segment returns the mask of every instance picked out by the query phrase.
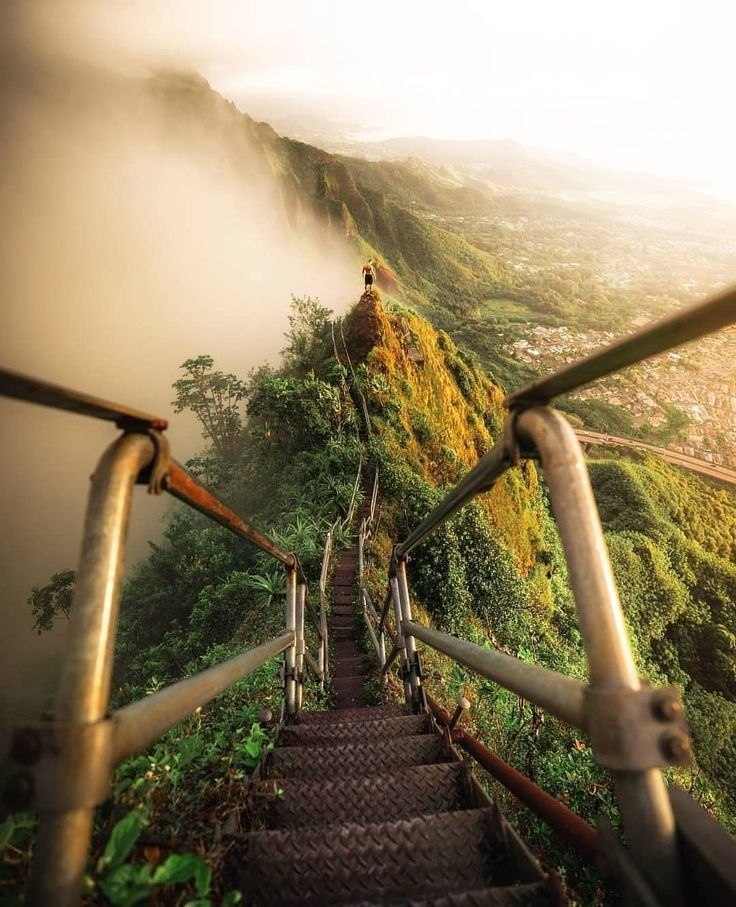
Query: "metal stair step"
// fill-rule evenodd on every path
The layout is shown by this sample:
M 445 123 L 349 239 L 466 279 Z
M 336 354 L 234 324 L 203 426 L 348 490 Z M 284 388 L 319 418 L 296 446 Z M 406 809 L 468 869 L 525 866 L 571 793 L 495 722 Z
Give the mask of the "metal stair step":
M 448 890 L 482 888 L 492 883 L 504 885 L 513 880 L 495 809 L 461 811 L 365 825 L 347 824 L 320 829 L 307 828 L 250 833 L 245 839 L 243 876 L 239 887 L 248 892 L 249 902 L 258 905 L 320 905 L 346 903 L 360 899 L 390 896 L 394 898 L 438 894 Z
M 351 707 L 367 706 L 369 702 L 369 698 L 362 686 L 358 687 L 353 687 L 345 689 L 337 689 L 334 700 L 335 707 L 341 708 L 346 707 Z
M 297 777 L 313 780 L 320 780 L 326 777 L 339 777 L 359 775 L 381 775 L 389 766 L 393 772 L 406 767 L 449 761 L 443 742 L 439 736 L 427 734 L 345 745 L 334 747 L 287 747 L 274 749 L 269 756 L 270 775 L 277 777 Z
M 480 889 L 425 896 L 351 902 L 350 907 L 556 907 L 561 902 L 552 888 L 546 882 L 541 882 Z
M 388 718 L 377 721 L 363 722 L 358 719 L 330 724 L 324 727 L 314 727 L 294 725 L 287 726 L 281 731 L 280 746 L 334 746 L 364 740 L 397 737 L 428 733 L 430 729 L 429 721 L 426 715 L 411 715 Z
M 364 686 L 368 679 L 366 675 L 360 674 L 351 674 L 349 675 L 335 675 L 333 678 L 333 688 L 336 693 L 359 692 L 364 692 Z
M 407 714 L 407 707 L 402 705 L 390 704 L 391 705 L 375 706 L 352 710 L 331 710 L 308 712 L 301 712 L 299 716 L 299 724 L 342 722 L 358 718 L 362 721 L 381 720 L 387 717 Z
M 388 821 L 462 809 L 470 805 L 466 779 L 468 770 L 460 763 L 441 763 L 421 766 L 392 774 L 364 777 L 352 777 L 306 782 L 301 779 L 282 779 L 279 783 L 284 793 L 272 804 L 269 825 L 274 828 L 332 825 L 347 822 L 360 823 L 374 821 L 378 818 Z
M 364 654 L 357 648 L 357 641 L 353 640 L 343 644 L 339 649 L 336 647 L 333 661 L 333 665 L 340 664 L 342 661 L 359 657 Z
M 363 675 L 367 674 L 370 664 L 368 657 L 358 655 L 351 658 L 345 658 L 335 663 L 332 672 L 332 678 L 348 676 Z

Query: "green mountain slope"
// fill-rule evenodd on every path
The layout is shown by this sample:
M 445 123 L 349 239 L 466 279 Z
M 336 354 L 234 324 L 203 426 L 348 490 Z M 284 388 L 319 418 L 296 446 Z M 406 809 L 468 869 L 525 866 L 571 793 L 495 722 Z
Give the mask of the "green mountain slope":
M 733 733 L 736 729 L 736 566 L 736 497 L 651 457 L 590 461 L 591 474 L 639 670 L 654 682 L 680 685 L 689 709 L 698 762 L 695 771 L 671 773 L 679 782 L 690 788 L 732 828 L 736 827 L 736 753 Z M 562 553 L 543 483 L 534 466 L 528 462 L 444 526 L 412 554 L 411 586 L 426 616 L 442 629 L 485 644 L 489 639 L 504 650 L 579 677 L 586 677 L 586 666 Z M 381 467 L 385 522 L 375 593 L 380 596 L 389 544 L 406 536 L 451 485 L 498 439 L 502 420 L 501 393 L 446 336 L 409 311 L 366 313 L 372 303 L 364 298 L 351 318 L 374 325 L 374 345 L 359 368 L 377 436 L 372 447 Z M 548 716 L 539 727 L 536 710 L 499 690 L 427 654 L 440 673 L 449 698 L 465 689 L 475 703 L 476 730 L 516 766 L 529 771 L 556 795 L 569 797 L 588 818 L 611 805 L 612 791 L 577 735 Z M 417 365 L 406 355 L 409 342 L 424 360 Z M 713 726 L 731 732 L 714 738 Z
M 227 460 L 208 450 L 192 466 L 219 495 L 299 555 L 314 587 L 326 528 L 346 512 L 359 463 L 380 467 L 382 525 L 369 553 L 369 576 L 377 602 L 384 596 L 389 551 L 499 438 L 503 425 L 502 391 L 449 336 L 405 304 L 421 305 L 437 323 L 468 328 L 457 318 L 507 288 L 505 270 L 495 259 L 428 215 L 494 205 L 494 197 L 454 181 L 452 174 L 416 164 L 355 161 L 287 140 L 242 114 L 197 79 L 166 76 L 151 84 L 152 94 L 167 108 L 183 142 L 191 130 L 211 134 L 227 165 L 278 189 L 284 219 L 296 229 L 315 218 L 322 228 L 345 238 L 361 255 L 374 254 L 391 299 L 363 298 L 345 320 L 345 337 L 374 428 L 369 444 L 358 439 L 359 420 L 344 366 L 334 355 L 328 314 L 311 300 L 296 308 L 282 368 L 256 371 L 247 380 L 237 450 Z M 640 672 L 654 681 L 679 684 L 688 708 L 697 760 L 692 770 L 670 773 L 732 829 L 736 829 L 736 565 L 736 497 L 650 458 L 592 460 L 591 472 Z M 541 475 L 528 461 L 464 510 L 416 550 L 410 567 L 417 617 L 445 630 L 584 679 L 586 666 L 565 564 Z M 268 561 L 189 511 L 175 510 L 162 540 L 126 586 L 118 649 L 116 697 L 121 703 L 276 634 L 283 618 L 283 574 Z M 200 804 L 222 817 L 244 793 L 244 779 L 266 738 L 251 730 L 261 705 L 276 706 L 281 693 L 272 665 L 168 735 L 152 751 L 127 762 L 116 779 L 114 804 L 100 814 L 99 845 L 123 810 L 134 807 L 148 812 L 152 838 L 203 851 L 218 870 L 217 892 L 227 891 L 230 869 L 222 845 Z M 616 819 L 611 783 L 594 762 L 587 740 L 527 703 L 430 652 L 424 663 L 432 691 L 447 704 L 464 692 L 474 703 L 469 727 L 498 753 L 589 819 L 602 810 Z M 563 860 L 542 828 L 510 802 L 507 809 L 553 861 Z M 315 706 L 321 694 L 311 687 L 306 704 Z M 485 336 L 490 355 L 495 339 Z

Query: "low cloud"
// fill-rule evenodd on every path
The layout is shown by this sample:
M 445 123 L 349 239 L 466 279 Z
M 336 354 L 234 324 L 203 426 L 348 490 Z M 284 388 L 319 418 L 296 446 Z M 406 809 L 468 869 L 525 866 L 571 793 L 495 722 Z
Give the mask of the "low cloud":
M 135 11 L 136 4 L 118 4 L 114 18 L 100 18 L 99 4 L 48 4 L 4 4 L 0 26 L 0 209 L 3 213 L 0 249 L 0 296 L 3 308 L 0 359 L 5 366 L 169 417 L 173 381 L 183 360 L 204 351 L 213 355 L 218 367 L 244 376 L 253 365 L 276 358 L 282 344 L 291 294 L 318 296 L 322 303 L 340 311 L 357 293 L 354 264 L 342 245 L 331 240 L 302 213 L 298 230 L 289 226 L 271 165 L 251 146 L 242 116 L 193 75 L 161 75 L 160 66 L 187 65 L 186 41 L 166 52 L 166 35 L 159 32 L 135 53 L 140 24 L 123 33 L 120 8 Z M 9 440 L 0 453 L 0 495 L 3 501 L 3 540 L 0 567 L 3 624 L 0 687 L 6 690 L 6 714 L 25 693 L 28 665 L 37 678 L 53 665 L 55 641 L 34 642 L 25 601 L 32 585 L 42 584 L 53 571 L 76 564 L 87 479 L 104 445 L 114 437 L 108 426 L 0 400 L 0 417 Z M 165 508 L 161 502 L 137 502 L 131 553 L 140 557 Z M 190 456 L 201 444 L 195 424 L 175 416 L 170 434 L 178 460 Z

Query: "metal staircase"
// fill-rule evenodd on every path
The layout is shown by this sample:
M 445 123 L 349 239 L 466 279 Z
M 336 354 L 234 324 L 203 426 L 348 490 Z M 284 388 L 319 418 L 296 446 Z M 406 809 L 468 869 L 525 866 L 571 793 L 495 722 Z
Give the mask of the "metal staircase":
M 736 844 L 689 795 L 666 784 L 661 768 L 688 763 L 691 745 L 677 688 L 652 688 L 638 677 L 585 464 L 572 428 L 549 404 L 557 397 L 641 360 L 736 323 L 736 289 L 662 320 L 506 397 L 508 416 L 498 442 L 392 552 L 385 602 L 375 604 L 363 580 L 363 543 L 376 511 L 378 471 L 355 548 L 338 556 L 330 609 L 325 592 L 334 530 L 327 532 L 316 613 L 297 552 L 289 552 L 219 500 L 171 457 L 162 418 L 0 368 L 1 395 L 114 423 L 123 433 L 103 454 L 92 477 L 68 639 L 54 718 L 18 726 L 12 740 L 4 799 L 9 810 L 38 811 L 40 818 L 27 903 L 33 907 L 74 907 L 79 904 L 96 807 L 108 799 L 113 769 L 265 662 L 283 654 L 283 713 L 278 744 L 264 768 L 283 793 L 270 804 L 267 829 L 244 836 L 242 858 L 245 898 L 255 904 L 472 905 L 558 903 L 561 895 L 472 777 L 457 748 L 462 749 L 542 819 L 589 863 L 598 863 L 631 907 L 719 907 L 736 903 Z M 110 713 L 109 705 L 126 535 L 136 483 L 156 494 L 166 492 L 276 560 L 286 573 L 284 629 L 277 637 Z M 485 492 L 525 458 L 539 460 L 560 534 L 590 674 L 586 682 L 418 623 L 412 615 L 408 565 L 410 553 L 475 496 Z M 426 689 L 417 641 L 531 702 L 587 735 L 597 762 L 610 772 L 625 833 L 624 841 L 601 816 L 595 829 L 457 726 L 460 708 L 451 717 Z M 369 673 L 377 682 L 398 667 L 407 707 L 372 708 L 364 685 Z M 333 709 L 307 715 L 300 708 L 307 670 L 322 684 L 332 678 Z M 357 647 L 357 624 L 371 637 L 379 670 Z M 361 471 L 359 466 L 351 505 L 342 527 L 352 518 Z M 305 617 L 313 624 L 313 653 L 307 648 Z
M 540 867 L 475 781 L 446 735 L 442 735 L 428 713 L 413 714 L 399 706 L 369 707 L 365 688 L 370 661 L 359 653 L 357 628 L 362 617 L 355 609 L 358 551 L 355 547 L 339 555 L 333 586 L 331 633 L 334 643 L 333 708 L 325 712 L 301 713 L 297 723 L 282 727 L 277 748 L 268 756 L 266 772 L 280 794 L 269 806 L 266 830 L 249 833 L 243 842 L 241 887 L 253 905 L 318 905 L 337 904 L 388 905 L 548 905 L 562 903 L 553 878 L 546 878 Z

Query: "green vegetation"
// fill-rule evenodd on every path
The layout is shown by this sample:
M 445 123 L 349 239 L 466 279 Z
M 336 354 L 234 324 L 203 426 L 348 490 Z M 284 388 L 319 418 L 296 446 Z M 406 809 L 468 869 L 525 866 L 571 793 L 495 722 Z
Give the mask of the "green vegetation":
M 346 512 L 360 455 L 381 467 L 382 521 L 369 553 L 369 578 L 380 601 L 392 542 L 405 536 L 461 475 L 500 438 L 503 393 L 452 340 L 410 310 L 365 296 L 346 320 L 345 336 L 374 429 L 366 445 L 358 440 L 356 415 L 342 365 L 333 357 L 328 316 L 315 300 L 296 300 L 282 369 L 256 369 L 244 383 L 237 449 L 225 456 L 213 446 L 193 463 L 223 496 L 301 557 L 309 578 L 316 580 L 323 536 L 335 516 Z M 684 691 L 698 760 L 690 770 L 670 773 L 733 830 L 736 824 L 733 732 L 736 728 L 736 568 L 732 561 L 736 535 L 735 497 L 635 452 L 629 460 L 592 460 L 591 473 L 640 673 L 656 683 L 675 683 Z M 93 858 L 101 860 L 112 832 L 122 820 L 134 824 L 139 834 L 124 856 L 89 873 L 92 893 L 120 885 L 119 903 L 139 903 L 151 891 L 180 879 L 182 898 L 221 899 L 238 887 L 227 838 L 212 831 L 249 821 L 245 779 L 271 738 L 269 729 L 258 722 L 258 708 L 278 709 L 280 693 L 274 661 L 167 734 L 147 753 L 131 758 L 117 772 L 113 799 L 99 811 Z M 415 550 L 410 567 L 417 616 L 440 628 L 580 678 L 586 677 L 586 664 L 563 556 L 543 484 L 533 463 L 523 463 Z M 125 585 L 116 668 L 117 703 L 129 701 L 277 634 L 282 622 L 283 576 L 262 556 L 189 511 L 176 510 L 161 541 Z M 448 705 L 462 693 L 474 702 L 469 728 L 510 762 L 592 821 L 601 810 L 617 821 L 611 782 L 595 762 L 586 739 L 530 704 L 425 649 L 424 663 L 431 691 Z M 543 850 L 588 903 L 595 899 L 595 879 L 558 847 L 552 835 L 503 791 L 491 786 L 518 828 Z M 68 609 L 69 576 L 60 573 L 46 590 L 33 590 L 41 627 Z M 23 855 L 30 833 L 26 818 L 17 816 L 12 829 L 2 826 L 7 845 Z M 212 360 L 201 356 L 184 364 L 187 374 L 198 361 L 212 374 Z M 319 705 L 318 690 L 311 689 L 308 701 Z
M 371 543 L 369 573 L 377 602 L 382 598 L 390 549 L 501 436 L 503 388 L 522 385 L 534 372 L 500 350 L 499 338 L 511 336 L 527 322 L 609 328 L 625 321 L 646 300 L 653 313 L 667 301 L 667 291 L 644 285 L 614 290 L 595 272 L 596 243 L 613 259 L 620 251 L 594 216 L 577 211 L 582 238 L 562 255 L 559 238 L 569 224 L 553 204 L 534 213 L 525 201 L 504 199 L 482 184 L 471 186 L 416 163 L 375 163 L 342 158 L 279 137 L 270 129 L 220 105 L 218 135 L 247 135 L 264 159 L 250 164 L 266 180 L 277 174 L 287 220 L 298 225 L 307 210 L 359 252 L 373 256 L 390 305 L 364 298 L 347 319 L 345 334 L 371 418 L 371 441 L 362 444 L 345 369 L 333 354 L 329 312 L 312 298 L 294 298 L 282 368 L 261 367 L 244 377 L 221 373 L 207 354 L 186 360 L 175 386 L 177 411 L 190 410 L 199 418 L 208 448 L 187 465 L 222 498 L 299 555 L 314 585 L 325 530 L 346 512 L 361 456 L 381 469 L 381 528 Z M 593 461 L 590 469 L 639 669 L 655 683 L 676 683 L 683 692 L 698 758 L 691 770 L 670 773 L 733 830 L 736 826 L 736 565 L 736 499 L 658 461 L 633 452 L 628 458 Z M 279 709 L 277 665 L 271 662 L 171 731 L 148 752 L 129 759 L 116 774 L 113 798 L 99 810 L 90 871 L 90 899 L 133 905 L 165 890 L 170 903 L 238 903 L 229 836 L 252 818 L 244 781 L 271 740 L 271 727 L 258 721 L 259 708 Z M 584 679 L 586 664 L 563 556 L 543 483 L 533 463 L 522 464 L 417 548 L 410 567 L 418 620 Z M 176 509 L 146 562 L 135 570 L 124 589 L 115 671 L 115 705 L 125 703 L 274 636 L 282 627 L 283 576 L 270 560 L 189 510 Z M 586 739 L 517 697 L 426 650 L 424 663 L 431 690 L 448 705 L 462 693 L 474 702 L 468 727 L 498 753 L 590 820 L 602 809 L 616 822 L 612 784 L 595 763 Z M 594 901 L 595 882 L 555 844 L 547 829 L 494 787 L 518 828 Z M 26 874 L 33 819 L 15 815 L 0 825 L 0 896 Z M 69 612 L 73 573 L 64 570 L 30 597 L 39 632 Z M 565 410 L 604 432 L 634 433 L 626 411 L 579 399 L 562 403 Z M 210 97 L 201 86 L 184 99 L 171 84 L 159 87 L 206 118 Z M 683 426 L 675 410 L 657 435 L 662 444 Z M 307 690 L 309 705 L 320 705 L 318 690 Z M 522 258 L 534 247 L 534 263 Z
M 688 709 L 697 760 L 690 770 L 667 772 L 732 830 L 736 829 L 736 781 L 734 770 L 736 602 L 736 498 L 653 458 L 634 453 L 630 460 L 593 460 L 590 469 L 639 671 L 654 683 L 679 685 Z M 534 466 L 526 463 L 447 523 L 412 553 L 410 584 L 420 618 L 448 632 L 585 679 L 587 669 L 562 551 L 545 493 Z M 376 598 L 385 589 L 387 560 L 392 542 L 406 536 L 457 478 L 500 437 L 501 394 L 449 339 L 406 310 L 394 308 L 393 313 L 378 312 L 375 345 L 359 368 L 375 431 L 371 449 L 381 469 L 382 531 L 374 541 L 371 573 Z M 601 810 L 618 822 L 611 781 L 596 764 L 586 739 L 533 706 L 424 648 L 423 661 L 433 694 L 449 705 L 462 693 L 473 701 L 470 729 L 503 757 L 593 822 Z M 584 893 L 583 902 L 593 900 L 595 883 L 569 856 L 557 850 L 552 834 L 497 787 L 493 787 L 516 822 Z M 407 334 L 422 353 L 424 364 L 415 366 L 405 354 Z M 360 304 L 353 317 L 369 321 Z
M 330 525 L 348 510 L 361 455 L 356 416 L 340 363 L 332 356 L 330 313 L 311 298 L 294 299 L 281 369 L 260 368 L 244 380 L 215 371 L 213 359 L 205 354 L 182 363 L 183 377 L 175 382 L 176 408 L 192 410 L 199 418 L 209 447 L 188 465 L 225 501 L 268 532 L 284 549 L 297 552 L 312 588 L 317 586 L 324 537 Z M 89 881 L 91 902 L 131 905 L 147 902 L 152 892 L 166 891 L 166 902 L 196 906 L 237 903 L 237 866 L 233 864 L 231 838 L 255 807 L 245 782 L 273 735 L 258 720 L 261 708 L 279 714 L 281 694 L 277 661 L 271 661 L 166 734 L 151 750 L 127 760 L 116 772 L 112 798 L 98 811 Z M 136 568 L 123 589 L 115 665 L 113 706 L 123 705 L 283 633 L 284 576 L 275 562 L 190 509 L 175 508 L 159 543 L 151 545 L 150 557 Z M 1 826 L 0 899 L 26 877 L 34 820 L 17 815 Z M 69 614 L 74 572 L 62 571 L 44 588 L 34 589 L 30 602 L 40 632 Z M 318 687 L 307 684 L 306 706 L 320 706 L 323 695 Z

